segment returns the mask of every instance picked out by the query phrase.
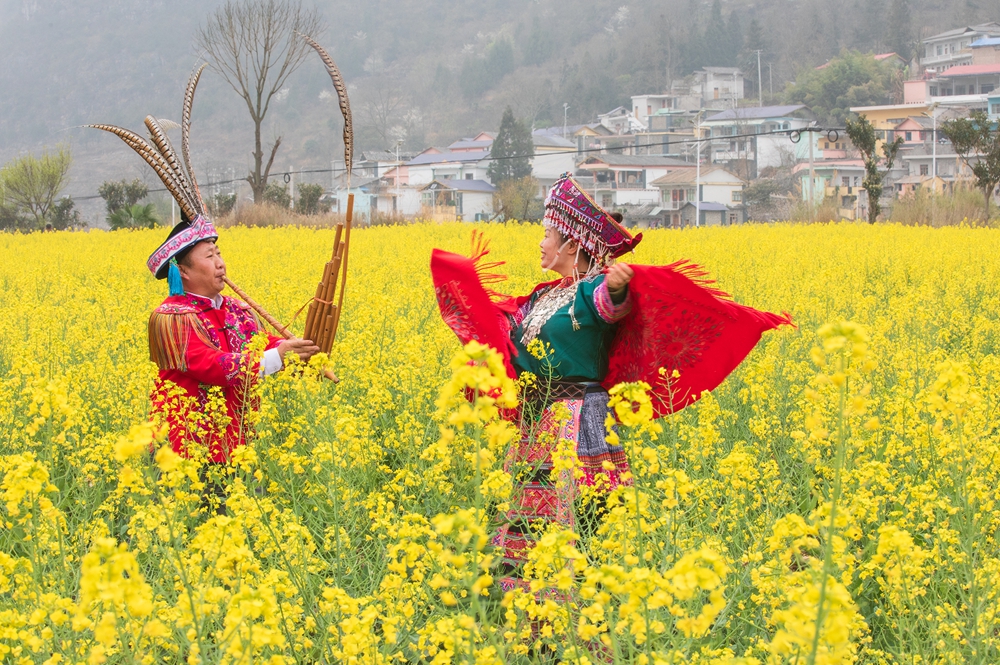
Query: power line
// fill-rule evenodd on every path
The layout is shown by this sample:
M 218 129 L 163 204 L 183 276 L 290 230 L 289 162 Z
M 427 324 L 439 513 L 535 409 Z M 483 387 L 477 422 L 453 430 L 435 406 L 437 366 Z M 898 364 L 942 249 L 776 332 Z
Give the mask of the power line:
M 827 133 L 829 138 L 836 134 L 836 138 L 830 138 L 831 142 L 838 140 L 841 133 L 846 132 L 844 128 L 805 127 L 798 129 L 787 129 L 719 136 L 697 137 L 651 143 L 636 144 L 635 142 L 621 146 L 636 148 L 668 147 L 673 145 L 696 144 L 706 142 L 775 135 L 786 135 L 794 143 L 798 143 L 803 133 Z M 602 153 L 608 150 L 608 146 L 540 152 L 533 151 L 529 154 L 511 155 L 495 158 L 488 155 L 474 161 L 497 161 L 567 154 Z M 308 169 L 280 171 L 269 174 L 269 178 L 278 176 L 282 177 L 296 175 L 322 173 L 346 173 L 346 166 L 340 168 Z M 232 179 L 209 182 L 201 185 L 204 189 L 239 182 L 247 182 L 246 178 L 232 178 Z M 419 166 L 431 166 L 459 163 L 454 160 L 424 162 Z M 89 196 L 69 196 L 74 201 L 92 200 L 102 198 L 99 194 Z M 169 191 L 164 187 L 147 190 L 150 194 Z M 618 137 L 631 136 L 637 140 L 641 135 L 614 135 Z

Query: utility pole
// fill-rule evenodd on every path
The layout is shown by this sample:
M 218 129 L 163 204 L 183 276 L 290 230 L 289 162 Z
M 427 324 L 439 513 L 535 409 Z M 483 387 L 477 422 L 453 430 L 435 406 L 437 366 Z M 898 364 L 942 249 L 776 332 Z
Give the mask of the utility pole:
M 758 106 L 762 108 L 762 84 L 761 63 L 760 58 L 761 54 L 761 50 L 757 49 L 755 52 L 757 56 L 758 72 L 758 94 L 759 102 Z
M 815 195 L 815 183 L 814 160 L 814 133 L 810 126 L 807 130 L 809 138 L 809 199 L 810 221 L 814 221 L 815 211 L 814 201 Z
M 567 131 L 567 116 L 569 107 L 568 103 L 564 102 L 563 107 L 564 105 L 564 120 L 562 136 L 565 140 Z
M 773 101 L 773 82 L 772 67 L 772 63 L 769 63 L 769 99 Z
M 701 192 L 700 185 L 700 159 L 702 142 L 700 122 L 703 111 L 699 111 L 696 117 L 697 144 L 696 169 L 696 182 L 695 199 L 696 213 L 695 226 L 698 227 L 701 221 L 700 212 Z

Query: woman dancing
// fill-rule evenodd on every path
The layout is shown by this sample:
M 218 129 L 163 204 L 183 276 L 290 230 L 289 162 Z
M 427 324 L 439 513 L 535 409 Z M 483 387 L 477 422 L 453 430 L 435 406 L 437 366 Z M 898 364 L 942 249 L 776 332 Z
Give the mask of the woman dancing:
M 590 198 L 573 178 L 566 174 L 556 182 L 545 201 L 545 234 L 540 244 L 542 268 L 556 272 L 560 279 L 540 284 L 529 295 L 518 298 L 489 296 L 478 273 L 485 250 L 469 258 L 435 249 L 430 266 L 443 318 L 464 344 L 473 338 L 502 352 L 511 378 L 522 378 L 521 406 L 518 415 L 521 436 L 508 452 L 504 466 L 516 482 L 510 508 L 493 539 L 508 570 L 498 583 L 505 591 L 525 584 L 518 574 L 527 552 L 551 521 L 573 529 L 587 526 L 599 508 L 579 509 L 580 487 L 588 486 L 594 496 L 632 481 L 623 447 L 607 442 L 608 389 L 619 383 L 641 381 L 648 383 L 656 417 L 678 410 L 698 399 L 703 391 L 713 389 L 743 360 L 765 331 L 791 321 L 787 317 L 763 312 L 733 302 L 726 294 L 709 287 L 700 268 L 682 261 L 668 266 L 640 266 L 614 262 L 641 242 L 641 234 L 634 236 Z M 562 440 L 574 443 L 579 463 L 573 478 L 553 474 L 553 452 Z

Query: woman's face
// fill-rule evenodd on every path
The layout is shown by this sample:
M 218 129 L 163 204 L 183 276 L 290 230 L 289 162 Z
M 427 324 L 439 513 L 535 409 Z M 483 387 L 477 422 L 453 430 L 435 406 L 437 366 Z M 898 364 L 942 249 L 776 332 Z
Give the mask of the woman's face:
M 567 254 L 568 245 L 562 248 L 565 242 L 560 233 L 552 227 L 547 227 L 543 238 L 540 244 L 541 254 L 541 268 L 548 270 L 553 270 L 559 273 L 558 266 L 564 261 Z M 569 260 L 571 265 L 572 259 Z

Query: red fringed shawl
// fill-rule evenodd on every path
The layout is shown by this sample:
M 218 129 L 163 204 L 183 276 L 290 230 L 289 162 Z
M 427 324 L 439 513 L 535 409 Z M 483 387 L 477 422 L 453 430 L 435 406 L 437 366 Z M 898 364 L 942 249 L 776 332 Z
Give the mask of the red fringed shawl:
M 630 265 L 635 274 L 628 286 L 634 307 L 620 324 L 609 354 L 609 371 L 603 384 L 606 389 L 623 382 L 643 381 L 650 385 L 656 418 L 674 412 L 696 401 L 704 391 L 711 391 L 730 374 L 757 344 L 763 332 L 791 323 L 790 316 L 759 311 L 732 301 L 727 294 L 708 286 L 704 271 L 696 265 L 682 261 L 666 266 Z M 530 297 L 501 296 L 487 290 L 482 283 L 503 279 L 496 275 L 480 275 L 481 271 L 501 265 L 480 263 L 487 251 L 481 245 L 471 258 L 435 249 L 431 258 L 431 272 L 442 317 L 463 343 L 476 340 L 503 352 L 508 373 L 517 378 L 508 357 L 515 353 L 510 339 L 510 324 L 505 314 L 514 311 Z

